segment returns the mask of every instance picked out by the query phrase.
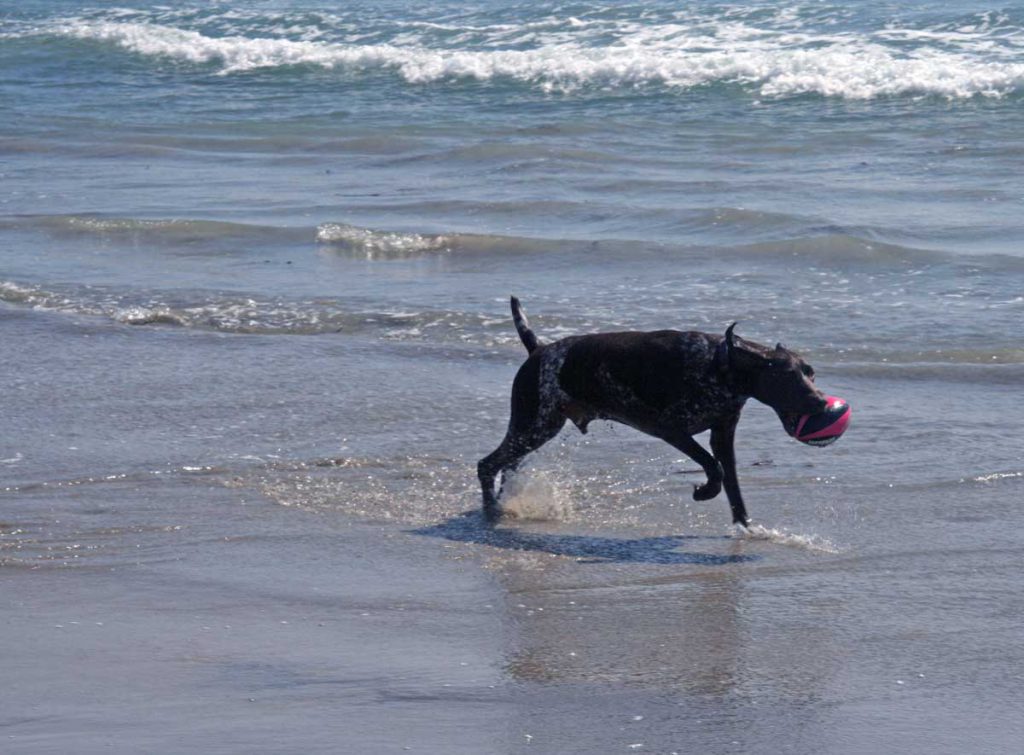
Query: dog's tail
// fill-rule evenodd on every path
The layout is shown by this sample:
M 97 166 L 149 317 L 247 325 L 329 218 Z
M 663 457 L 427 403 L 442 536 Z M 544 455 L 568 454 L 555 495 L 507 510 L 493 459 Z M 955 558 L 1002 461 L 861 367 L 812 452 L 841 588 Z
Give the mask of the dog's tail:
M 539 341 L 534 333 L 530 328 L 526 316 L 521 307 L 519 300 L 515 296 L 511 296 L 511 307 L 513 319 L 516 329 L 527 351 L 531 353 L 537 349 L 539 345 Z

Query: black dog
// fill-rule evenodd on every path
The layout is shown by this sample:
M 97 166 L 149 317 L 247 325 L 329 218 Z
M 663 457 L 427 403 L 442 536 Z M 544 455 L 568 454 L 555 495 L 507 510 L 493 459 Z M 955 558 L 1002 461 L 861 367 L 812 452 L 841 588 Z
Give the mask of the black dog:
M 514 471 L 526 455 L 553 438 L 570 418 L 583 434 L 593 419 L 614 420 L 662 439 L 687 455 L 703 468 L 708 482 L 695 487 L 693 498 L 701 502 L 715 497 L 725 486 L 734 522 L 747 527 L 749 521 L 737 480 L 734 447 L 735 430 L 744 404 L 751 396 L 773 408 L 791 433 L 800 415 L 820 412 L 827 406 L 824 394 L 813 385 L 814 370 L 797 355 L 779 344 L 773 349 L 734 336 L 734 322 L 723 336 L 691 331 L 618 332 L 568 337 L 542 346 L 528 324 L 516 297 L 511 298 L 513 321 L 529 356 L 514 379 L 508 432 L 497 449 L 478 463 L 478 476 L 482 485 L 484 514 L 491 522 L 500 516 L 495 488 L 496 477 Z M 708 453 L 692 436 L 709 429 L 712 453 Z

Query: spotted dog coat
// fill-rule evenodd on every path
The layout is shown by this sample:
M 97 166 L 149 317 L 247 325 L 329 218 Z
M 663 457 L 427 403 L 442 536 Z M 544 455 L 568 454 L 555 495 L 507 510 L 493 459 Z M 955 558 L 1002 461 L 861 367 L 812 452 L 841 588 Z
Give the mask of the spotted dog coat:
M 821 412 L 826 406 L 825 396 L 813 385 L 814 370 L 797 355 L 779 344 L 773 349 L 736 337 L 731 325 L 723 336 L 692 331 L 619 332 L 572 336 L 542 346 L 531 329 L 516 297 L 511 300 L 514 324 L 529 355 L 513 381 L 509 429 L 497 449 L 478 463 L 478 475 L 483 491 L 483 512 L 491 522 L 500 516 L 495 485 L 499 473 L 503 481 L 529 453 L 554 438 L 569 418 L 583 434 L 593 419 L 614 420 L 666 441 L 702 466 L 708 481 L 695 487 L 693 498 L 700 501 L 712 499 L 725 487 L 734 522 L 745 526 L 750 523 L 737 481 L 734 447 L 735 431 L 744 402 L 753 397 L 772 407 L 787 428 L 792 428 L 801 414 Z M 710 429 L 711 454 L 693 439 L 694 435 Z

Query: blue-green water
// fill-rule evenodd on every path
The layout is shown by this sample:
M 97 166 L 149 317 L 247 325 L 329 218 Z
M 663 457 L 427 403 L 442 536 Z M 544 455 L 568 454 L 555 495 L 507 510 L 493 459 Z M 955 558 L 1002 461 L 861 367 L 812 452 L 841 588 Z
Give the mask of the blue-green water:
M 260 633 L 207 650 L 221 676 L 212 682 L 141 636 L 169 631 L 142 597 L 118 615 L 143 624 L 102 647 L 124 667 L 157 663 L 178 686 L 153 692 L 139 670 L 124 689 L 157 706 L 122 719 L 73 686 L 46 707 L 65 665 L 53 659 L 28 693 L 3 697 L 4 727 L 30 751 L 102 748 L 108 731 L 139 752 L 196 725 L 188 745 L 256 750 L 332 749 L 313 735 L 332 716 L 404 721 L 376 734 L 359 727 L 350 751 L 512 752 L 685 751 L 716 752 L 1015 752 L 1021 733 L 1020 526 L 1024 276 L 1024 6 L 973 3 L 354 3 L 279 2 L 193 4 L 22 2 L 0 9 L 0 414 L 0 576 L 16 574 L 6 646 L 61 619 L 62 605 L 97 599 L 88 575 L 102 572 L 110 591 L 149 576 L 186 605 L 209 589 L 251 620 L 261 586 L 278 578 L 362 596 L 393 618 L 374 636 L 340 629 L 340 643 L 369 642 L 353 701 L 327 697 L 293 720 L 293 694 L 340 664 L 311 628 L 302 652 Z M 837 445 L 818 451 L 786 439 L 769 409 L 751 404 L 739 429 L 740 478 L 761 539 L 726 537 L 726 502 L 692 503 L 693 466 L 665 445 L 609 425 L 550 444 L 521 479 L 513 505 L 528 517 L 493 536 L 461 514 L 478 506 L 474 465 L 503 435 L 510 381 L 523 355 L 506 310 L 508 293 L 521 296 L 542 339 L 604 329 L 725 329 L 803 352 L 826 391 L 851 401 L 854 425 Z M 427 623 L 454 644 L 437 656 L 457 665 L 463 637 L 485 634 L 457 695 L 414 637 L 399 580 L 436 576 Z M 180 703 L 193 692 L 274 701 L 274 733 L 256 735 L 245 704 L 227 719 Z M 280 589 L 289 622 L 316 615 L 324 600 Z M 85 689 L 120 689 L 121 679 L 91 664 Z M 349 543 L 325 567 L 321 525 Z M 69 573 L 51 593 L 34 589 L 37 569 Z M 218 543 L 259 542 L 239 567 Z M 487 614 L 453 630 L 448 613 Z M 33 595 L 71 596 L 46 610 Z M 240 625 L 211 608 L 205 623 Z M 65 657 L 39 633 L 43 657 Z M 407 714 L 414 698 L 430 713 Z

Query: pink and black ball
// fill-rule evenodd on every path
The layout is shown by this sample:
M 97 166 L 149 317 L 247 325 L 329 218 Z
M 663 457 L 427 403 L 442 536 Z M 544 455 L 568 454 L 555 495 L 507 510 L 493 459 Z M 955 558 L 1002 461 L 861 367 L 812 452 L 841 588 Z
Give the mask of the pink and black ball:
M 787 430 L 792 437 L 806 444 L 816 446 L 826 446 L 837 440 L 846 430 L 850 421 L 851 411 L 848 403 L 839 397 L 828 396 L 826 408 L 818 413 L 801 415 Z

